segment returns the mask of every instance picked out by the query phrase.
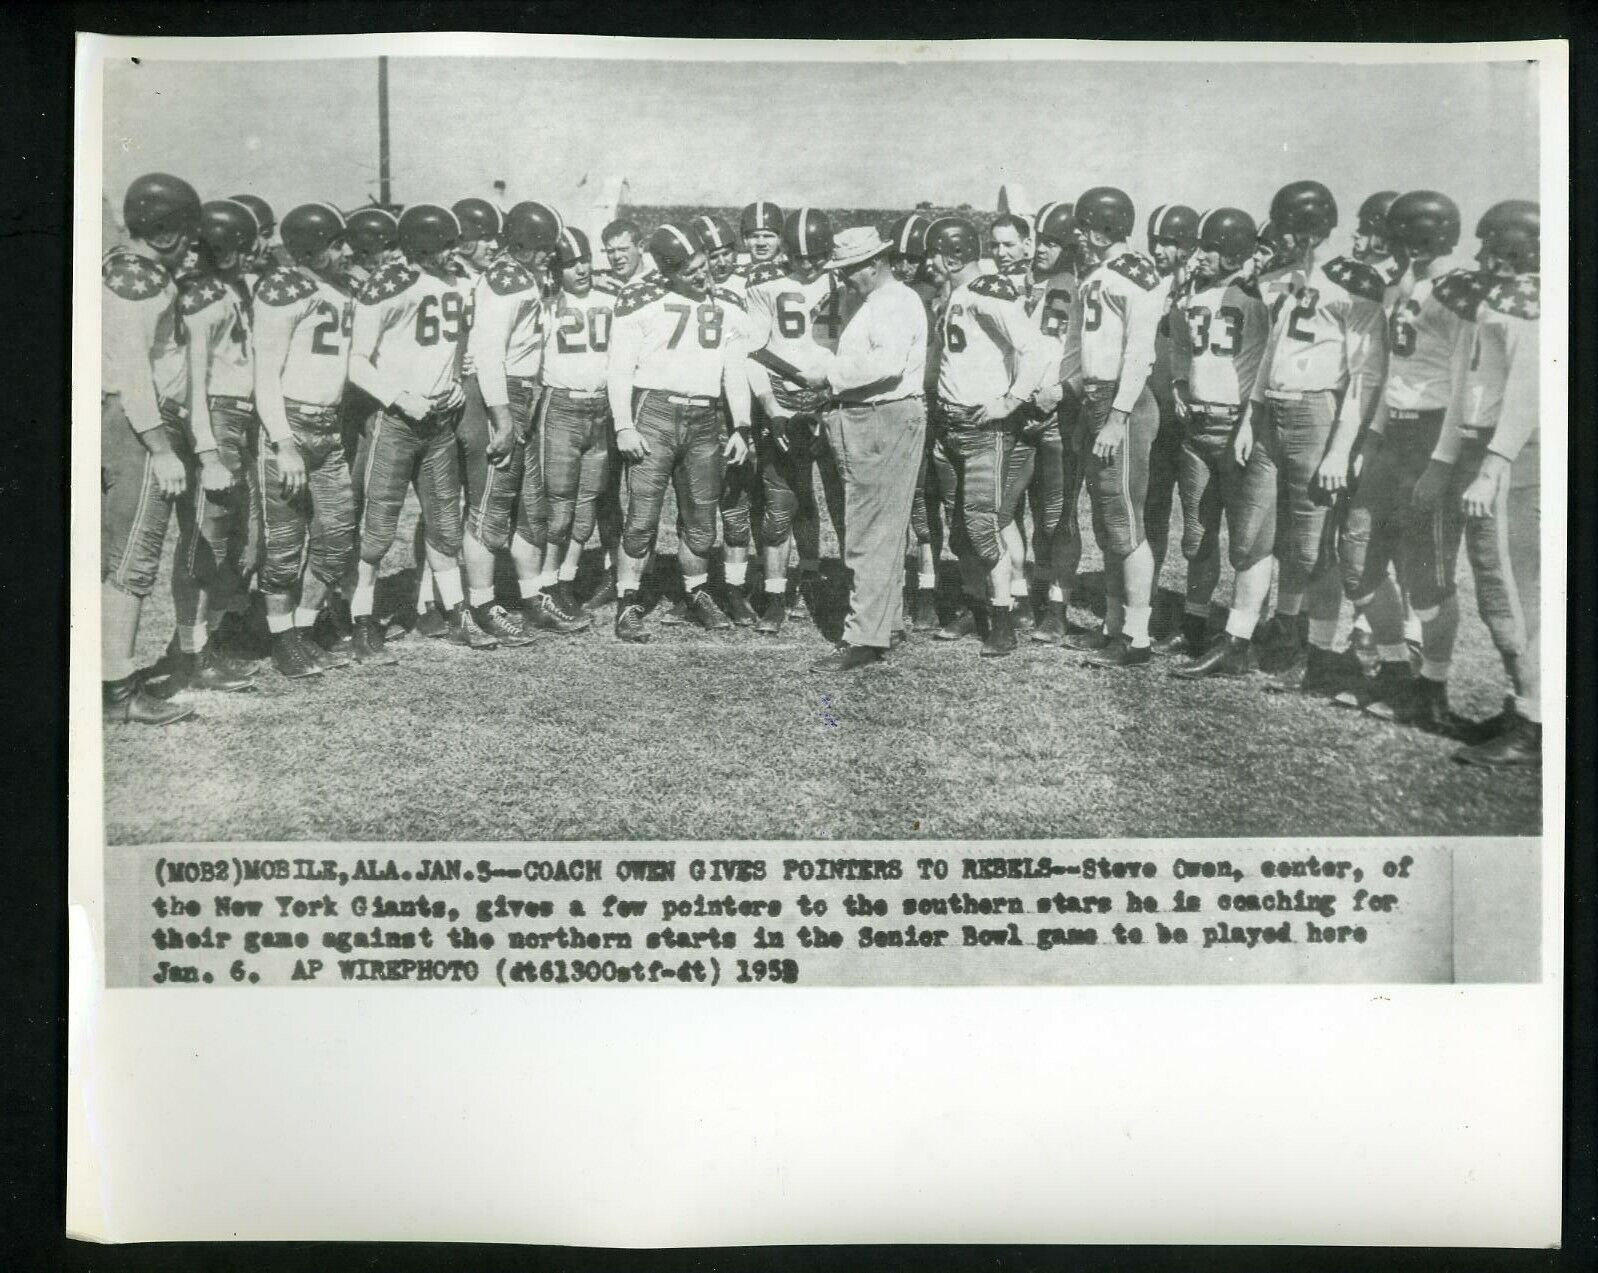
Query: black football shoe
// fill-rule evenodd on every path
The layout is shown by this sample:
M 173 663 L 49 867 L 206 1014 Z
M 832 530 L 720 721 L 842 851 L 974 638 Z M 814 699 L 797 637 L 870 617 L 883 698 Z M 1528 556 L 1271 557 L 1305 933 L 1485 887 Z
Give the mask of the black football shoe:
M 325 647 L 315 639 L 314 627 L 296 627 L 302 645 L 324 670 L 335 670 L 349 666 L 353 660 L 348 650 L 335 647 Z
M 1456 752 L 1454 758 L 1461 763 L 1483 768 L 1528 768 L 1540 766 L 1542 757 L 1541 745 L 1542 723 L 1530 721 L 1517 711 L 1512 710 L 1504 727 L 1496 736 Z
M 450 635 L 450 626 L 442 612 L 437 606 L 430 604 L 417 614 L 413 630 L 417 635 L 432 639 L 440 639 Z
M 569 635 L 587 630 L 592 625 L 593 615 L 585 613 L 568 614 L 562 611 L 554 599 L 547 594 L 540 593 L 525 601 L 522 608 L 521 623 L 524 633 L 533 629 L 563 635 Z
M 672 598 L 669 605 L 665 607 L 661 617 L 662 624 L 666 626 L 681 626 L 694 621 L 691 612 L 690 602 L 687 596 L 680 594 Z
M 210 643 L 195 655 L 183 655 L 183 670 L 181 677 L 187 689 L 223 692 L 247 692 L 257 689 L 253 668 L 242 668 L 226 658 Z
M 102 683 L 102 718 L 104 724 L 138 724 L 160 726 L 172 724 L 192 716 L 195 710 L 193 704 L 180 699 L 156 697 L 145 691 L 140 674 L 136 673 L 119 681 Z
M 1003 657 L 1013 653 L 1017 647 L 1015 620 L 1012 609 L 995 607 L 989 610 L 988 630 L 980 650 L 980 656 L 984 658 Z
M 481 651 L 496 649 L 499 644 L 498 639 L 483 630 L 477 623 L 470 609 L 463 604 L 451 608 L 446 617 L 449 629 L 447 638 L 451 645 Z
M 1090 653 L 1105 650 L 1113 642 L 1122 639 L 1119 635 L 1112 637 L 1101 627 L 1074 632 L 1068 632 L 1063 639 L 1063 644 L 1069 649 Z
M 1152 660 L 1151 646 L 1133 646 L 1130 639 L 1123 634 L 1112 639 L 1103 649 L 1087 655 L 1083 660 L 1084 665 L 1092 668 L 1116 670 L 1133 668 L 1148 665 Z
M 1195 680 L 1213 677 L 1222 678 L 1239 678 L 1249 676 L 1253 670 L 1253 646 L 1247 638 L 1228 635 L 1217 641 L 1203 654 L 1191 662 L 1172 670 L 1172 675 L 1182 679 Z
M 737 627 L 751 627 L 757 623 L 758 617 L 745 592 L 741 588 L 728 587 L 726 591 L 726 612 Z
M 1041 643 L 1058 644 L 1064 637 L 1067 624 L 1064 601 L 1045 601 L 1038 613 L 1038 620 L 1030 635 L 1032 641 Z
M 966 607 L 934 633 L 934 639 L 940 641 L 956 641 L 972 636 L 986 637 L 986 625 L 982 623 L 978 607 L 974 604 L 968 603 Z
M 592 614 L 602 611 L 618 601 L 618 593 L 614 575 L 607 575 L 599 587 L 583 604 L 582 608 Z
M 767 635 L 774 635 L 781 632 L 789 614 L 786 596 L 782 593 L 768 593 L 766 607 L 755 628 L 756 633 Z
M 521 622 L 502 605 L 495 601 L 471 608 L 472 616 L 482 631 L 498 640 L 505 648 L 520 648 L 531 644 L 533 639 L 527 632 Z
M 685 603 L 685 612 L 697 626 L 708 632 L 729 630 L 733 627 L 732 621 L 722 611 L 707 587 L 701 586 L 690 593 Z
M 1337 706 L 1356 708 L 1387 720 L 1395 720 L 1408 708 L 1415 680 L 1407 659 L 1400 662 L 1380 662 L 1373 674 L 1361 677 L 1355 684 L 1340 691 L 1333 700 Z M 1358 661 L 1362 669 L 1364 663 L 1351 644 L 1343 656 L 1346 666 L 1350 655 Z
M 336 592 L 328 597 L 327 603 L 316 625 L 318 642 L 325 649 L 349 653 L 352 644 L 353 624 L 348 601 Z
M 940 625 L 936 602 L 936 593 L 935 589 L 917 588 L 911 618 L 916 629 L 923 629 L 934 633 Z
M 618 603 L 618 610 L 615 622 L 614 633 L 617 639 L 624 642 L 640 644 L 648 642 L 649 635 L 644 625 L 645 610 L 638 601 L 635 594 L 630 594 Z
M 1364 673 L 1357 656 L 1348 651 L 1339 652 L 1312 646 L 1307 651 L 1304 660 L 1279 673 L 1266 684 L 1266 690 L 1273 692 L 1300 693 L 1334 699 L 1346 690 L 1358 690 L 1364 683 Z
M 368 614 L 355 619 L 352 640 L 352 653 L 359 666 L 390 666 L 398 663 L 398 658 L 387 648 L 383 626 Z
M 1030 629 L 1035 625 L 1034 609 L 1030 595 L 1025 596 L 1012 596 L 1012 605 L 1010 611 L 1013 627 L 1018 631 Z
M 275 668 L 279 674 L 287 679 L 300 679 L 323 675 L 325 670 L 316 656 L 297 628 L 290 628 L 274 634 L 271 656 Z

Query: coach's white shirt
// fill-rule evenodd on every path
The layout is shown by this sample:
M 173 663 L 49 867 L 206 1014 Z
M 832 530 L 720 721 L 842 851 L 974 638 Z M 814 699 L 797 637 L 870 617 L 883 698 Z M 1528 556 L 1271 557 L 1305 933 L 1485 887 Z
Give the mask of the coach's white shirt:
M 875 403 L 915 396 L 923 393 L 927 346 L 927 317 L 922 300 L 911 288 L 892 277 L 869 294 L 844 327 L 826 375 L 833 394 L 850 403 Z

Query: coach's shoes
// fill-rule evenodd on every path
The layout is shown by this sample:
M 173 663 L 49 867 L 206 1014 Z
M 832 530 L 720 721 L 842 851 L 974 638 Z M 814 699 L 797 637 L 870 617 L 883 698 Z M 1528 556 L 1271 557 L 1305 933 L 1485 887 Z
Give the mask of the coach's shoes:
M 1173 670 L 1172 675 L 1182 679 L 1197 680 L 1211 677 L 1234 678 L 1247 677 L 1253 670 L 1253 650 L 1251 642 L 1246 638 L 1228 635 L 1214 643 L 1208 651 L 1193 661 Z
M 463 604 L 452 607 L 445 618 L 448 624 L 448 641 L 454 645 L 475 650 L 491 650 L 499 647 L 498 639 L 483 630 L 476 621 L 472 612 Z
M 928 588 L 918 588 L 912 612 L 912 619 L 915 628 L 935 632 L 940 626 L 936 603 L 936 590 Z
M 702 586 L 693 590 L 689 595 L 686 602 L 686 609 L 693 622 L 706 631 L 723 631 L 733 628 L 731 620 L 721 610 L 707 587 Z
M 1039 612 L 1037 623 L 1030 635 L 1033 642 L 1057 644 L 1063 639 L 1066 631 L 1066 618 L 1064 601 L 1047 600 Z
M 726 592 L 727 612 L 733 623 L 740 627 L 750 627 L 757 623 L 758 617 L 746 594 L 741 588 L 729 587 Z
M 987 625 L 982 621 L 984 616 L 976 605 L 969 605 L 934 633 L 934 639 L 941 641 L 956 641 L 974 635 L 987 639 Z
M 758 634 L 773 635 L 781 632 L 788 616 L 788 608 L 785 593 L 773 593 L 766 594 L 768 598 L 765 609 L 755 629 Z
M 592 615 L 583 613 L 574 614 L 563 611 L 557 601 L 548 594 L 540 593 L 526 600 L 522 610 L 522 628 L 525 636 L 526 629 L 532 628 L 561 635 L 567 635 L 587 630 L 592 624 Z
M 1063 643 L 1067 648 L 1077 651 L 1093 653 L 1105 650 L 1114 641 L 1119 640 L 1120 636 L 1112 637 L 1102 627 L 1074 632 L 1068 632 L 1063 639 Z
M 136 673 L 121 680 L 102 683 L 102 710 L 104 724 L 124 724 L 169 725 L 193 715 L 194 707 L 190 702 L 158 698 L 145 691 L 140 675 Z
M 843 643 L 829 655 L 817 659 L 810 664 L 810 670 L 816 672 L 851 671 L 874 664 L 882 660 L 885 651 L 879 648 Z
M 1456 752 L 1454 758 L 1462 763 L 1480 767 L 1499 768 L 1525 768 L 1541 765 L 1542 723 L 1529 720 L 1518 712 L 1511 709 L 1508 720 L 1501 732 L 1494 737 Z
M 980 656 L 984 658 L 1002 657 L 1013 653 L 1017 647 L 1015 627 L 1015 617 L 1011 608 L 992 607 L 989 612 L 988 631 L 980 650 Z
M 383 626 L 368 614 L 354 620 L 354 630 L 352 640 L 352 652 L 357 663 L 364 666 L 387 666 L 396 664 L 399 660 L 386 646 Z
M 650 639 L 644 625 L 645 608 L 636 600 L 636 594 L 630 594 L 629 598 L 619 605 L 614 630 L 617 639 L 624 642 L 642 644 Z
M 438 640 L 450 634 L 450 627 L 443 614 L 436 605 L 429 604 L 419 612 L 413 630 L 417 635 Z
M 287 679 L 299 679 L 322 675 L 325 671 L 300 629 L 292 627 L 273 635 L 271 658 L 277 672 Z
M 1088 656 L 1083 661 L 1085 666 L 1104 669 L 1123 669 L 1148 665 L 1152 661 L 1151 647 L 1147 645 L 1135 646 L 1124 634 L 1114 638 L 1101 650 Z
M 472 616 L 481 630 L 496 639 L 507 648 L 524 647 L 532 643 L 532 639 L 519 620 L 502 605 L 495 601 L 470 608 Z

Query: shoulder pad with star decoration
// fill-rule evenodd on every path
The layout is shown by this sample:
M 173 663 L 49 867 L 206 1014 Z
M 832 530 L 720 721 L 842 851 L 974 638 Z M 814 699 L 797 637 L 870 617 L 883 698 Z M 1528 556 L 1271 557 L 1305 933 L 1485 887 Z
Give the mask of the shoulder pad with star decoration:
M 356 298 L 363 304 L 377 304 L 400 294 L 413 284 L 420 275 L 420 270 L 406 262 L 391 262 L 369 278 Z
M 628 285 L 621 293 L 614 311 L 617 318 L 636 312 L 665 293 L 665 286 L 661 283 L 649 279 Z
M 1540 316 L 1540 276 L 1528 276 L 1500 279 L 1487 295 L 1486 302 L 1490 308 L 1502 313 L 1532 321 L 1538 320 Z
M 747 308 L 744 298 L 731 289 L 720 286 L 715 286 L 710 289 L 711 295 L 723 303 L 735 307 L 741 311 Z
M 1434 281 L 1430 296 L 1458 316 L 1469 321 L 1475 320 L 1481 303 L 1494 284 L 1493 278 L 1477 270 L 1459 269 L 1443 275 Z
M 179 282 L 179 301 L 181 311 L 187 315 L 197 313 L 229 295 L 230 290 L 224 282 L 214 276 L 192 276 Z
M 1161 277 L 1153 260 L 1143 253 L 1135 251 L 1128 251 L 1108 261 L 1108 268 L 1124 276 L 1146 291 L 1152 291 L 1160 284 Z
M 747 286 L 752 287 L 784 277 L 788 271 L 786 265 L 773 261 L 766 261 L 754 265 L 746 276 Z
M 280 267 L 262 276 L 256 285 L 255 300 L 273 306 L 286 306 L 306 298 L 316 291 L 316 283 L 309 275 L 295 267 Z
M 513 258 L 505 255 L 495 259 L 486 272 L 486 279 L 491 290 L 498 295 L 509 295 L 535 288 L 538 282 L 533 273 Z
M 102 278 L 105 285 L 121 298 L 134 301 L 148 299 L 159 294 L 171 279 L 162 266 L 136 253 L 115 249 L 105 257 L 102 263 Z
M 1386 285 L 1381 274 L 1371 266 L 1340 255 L 1325 265 L 1325 274 L 1332 281 L 1354 296 L 1379 304 L 1383 304 Z
M 971 282 L 969 286 L 971 292 L 976 295 L 1006 300 L 1018 300 L 1020 295 L 1014 283 L 1007 277 L 1000 275 L 982 275 Z

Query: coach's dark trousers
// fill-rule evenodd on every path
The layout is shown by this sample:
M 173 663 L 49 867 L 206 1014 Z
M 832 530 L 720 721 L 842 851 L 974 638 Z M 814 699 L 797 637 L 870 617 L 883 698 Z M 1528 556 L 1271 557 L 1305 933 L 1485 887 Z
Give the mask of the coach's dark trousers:
M 903 628 L 903 552 L 926 434 L 926 409 L 920 396 L 876 404 L 836 406 L 827 412 L 825 422 L 828 439 L 843 481 L 846 534 L 843 561 L 852 573 L 850 605 L 842 639 L 849 644 L 887 649 L 892 631 Z

